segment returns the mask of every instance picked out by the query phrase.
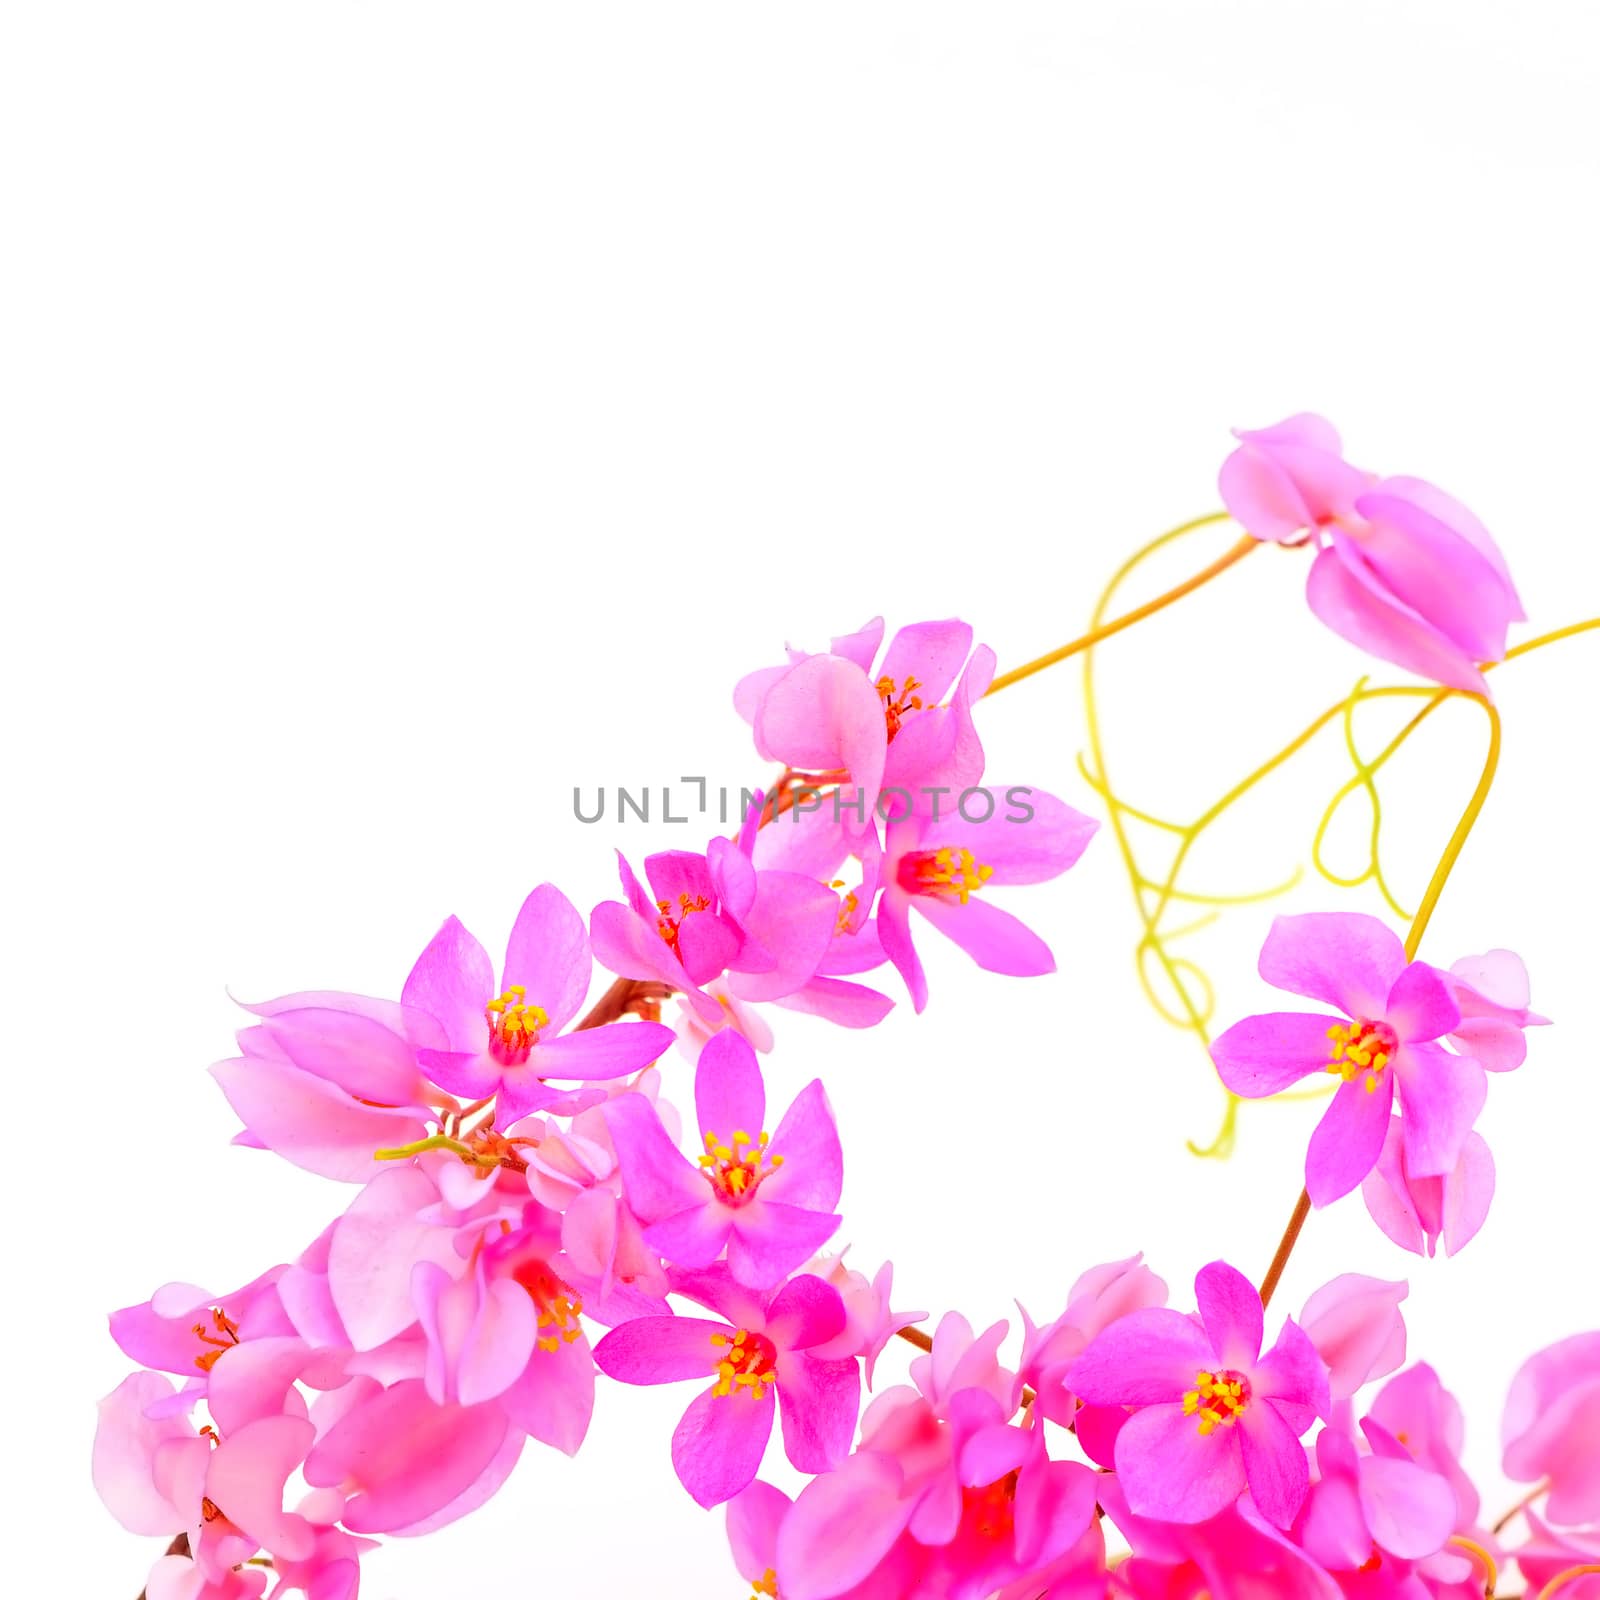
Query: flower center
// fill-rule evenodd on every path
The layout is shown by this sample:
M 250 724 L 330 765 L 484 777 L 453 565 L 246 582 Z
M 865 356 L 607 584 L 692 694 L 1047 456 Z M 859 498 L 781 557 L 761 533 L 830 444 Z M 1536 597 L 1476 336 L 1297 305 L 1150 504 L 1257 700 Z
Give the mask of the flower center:
M 739 1328 L 731 1334 L 713 1333 L 709 1341 L 715 1349 L 714 1363 L 718 1378 L 711 1391 L 715 1396 L 730 1396 L 742 1389 L 758 1399 L 776 1383 L 776 1347 L 764 1335 Z
M 549 1018 L 543 1007 L 526 1004 L 526 988 L 520 985 L 512 985 L 497 997 L 486 1003 L 485 1013 L 490 1033 L 489 1049 L 492 1055 L 503 1063 L 517 1064 L 526 1060 L 537 1041 L 540 1030 L 548 1024 Z
M 921 683 L 910 675 L 898 689 L 895 679 L 885 676 L 876 681 L 876 690 L 883 702 L 887 739 L 891 743 L 903 726 L 906 718 L 912 713 L 923 709 L 923 700 L 913 692 L 922 687 Z
M 993 1540 L 1010 1536 L 1015 1526 L 1015 1495 L 1019 1473 L 1012 1471 L 1002 1478 L 982 1487 L 964 1487 L 962 1493 L 964 1518 L 971 1518 L 971 1527 L 982 1538 Z
M 1214 1373 L 1203 1370 L 1197 1374 L 1196 1388 L 1183 1396 L 1183 1414 L 1198 1417 L 1198 1431 L 1202 1437 L 1207 1437 L 1220 1425 L 1233 1426 L 1250 1402 L 1251 1394 L 1249 1382 L 1242 1374 L 1229 1370 Z
M 982 889 L 993 873 L 993 867 L 977 862 L 969 849 L 944 847 L 932 852 L 913 852 L 902 861 L 899 871 L 901 885 L 914 893 L 932 895 L 966 904 L 972 895 Z
M 583 1307 L 580 1299 L 541 1262 L 535 1261 L 519 1268 L 514 1275 L 535 1303 L 537 1326 L 537 1348 L 547 1352 L 556 1352 L 563 1342 L 572 1343 L 582 1337 L 583 1331 L 578 1319 Z
M 686 892 L 679 895 L 675 915 L 673 903 L 667 899 L 657 900 L 656 905 L 659 914 L 657 931 L 664 942 L 677 954 L 679 930 L 683 921 L 691 914 L 708 909 L 710 902 L 704 895 L 691 895 Z
M 1392 1028 L 1386 1023 L 1357 1019 L 1351 1023 L 1336 1025 L 1327 1030 L 1331 1045 L 1328 1072 L 1349 1082 L 1366 1073 L 1365 1089 L 1370 1093 L 1374 1092 L 1397 1047 L 1397 1038 Z
M 762 1596 L 772 1597 L 772 1600 L 777 1600 L 778 1592 L 775 1569 L 768 1567 L 760 1578 L 752 1583 L 752 1600 L 756 1600 Z
M 212 1333 L 207 1331 L 207 1324 L 203 1322 L 195 1324 L 192 1329 L 193 1334 L 204 1344 L 210 1347 L 195 1357 L 194 1363 L 197 1368 L 209 1374 L 221 1355 L 241 1342 L 238 1337 L 238 1326 L 221 1307 L 213 1307 L 210 1312 Z
M 744 1130 L 736 1130 L 730 1144 L 725 1144 L 715 1132 L 705 1134 L 706 1153 L 699 1158 L 699 1163 L 708 1181 L 723 1200 L 736 1207 L 748 1201 L 762 1181 L 784 1163 L 783 1155 L 767 1152 L 771 1136 L 763 1130 L 755 1140 Z

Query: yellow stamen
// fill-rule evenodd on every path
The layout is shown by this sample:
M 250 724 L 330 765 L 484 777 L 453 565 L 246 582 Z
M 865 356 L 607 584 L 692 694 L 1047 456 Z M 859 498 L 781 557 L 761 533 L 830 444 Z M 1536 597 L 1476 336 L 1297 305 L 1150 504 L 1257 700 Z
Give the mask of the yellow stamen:
M 1397 1046 L 1396 1035 L 1386 1023 L 1358 1019 L 1348 1024 L 1337 1024 L 1326 1031 L 1331 1042 L 1330 1063 L 1325 1070 L 1349 1083 L 1365 1072 L 1365 1088 L 1368 1093 L 1375 1092 Z
M 921 892 L 955 897 L 963 906 L 992 877 L 993 867 L 977 862 L 969 849 L 945 847 L 916 859 L 916 879 Z
M 755 1140 L 745 1130 L 735 1130 L 730 1143 L 724 1143 L 714 1131 L 705 1134 L 706 1153 L 699 1158 L 699 1163 L 712 1186 L 724 1200 L 737 1204 L 749 1199 L 761 1182 L 783 1164 L 783 1156 L 768 1151 L 770 1135 L 763 1130 Z
M 1197 1374 L 1195 1389 L 1186 1393 L 1183 1398 L 1183 1414 L 1198 1417 L 1198 1431 L 1202 1437 L 1207 1437 L 1220 1425 L 1232 1427 L 1250 1402 L 1249 1384 L 1239 1374 L 1225 1371 L 1219 1374 L 1203 1370 Z

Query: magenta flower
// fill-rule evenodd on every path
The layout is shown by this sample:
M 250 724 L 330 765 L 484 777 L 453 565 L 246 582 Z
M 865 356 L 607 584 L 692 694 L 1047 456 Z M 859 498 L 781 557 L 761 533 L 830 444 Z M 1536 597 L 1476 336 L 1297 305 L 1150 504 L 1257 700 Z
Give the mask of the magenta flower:
M 1312 610 L 1328 627 L 1367 652 L 1450 687 L 1485 693 L 1488 688 L 1477 663 L 1504 659 L 1509 624 L 1526 619 L 1503 557 L 1478 518 L 1433 485 L 1412 477 L 1378 478 L 1344 461 L 1338 434 L 1324 418 L 1302 413 L 1268 429 L 1237 432 L 1241 445 L 1223 462 L 1218 485 L 1228 512 L 1255 538 L 1286 543 L 1312 542 L 1318 550 L 1308 578 L 1307 597 Z
M 1162 1307 L 1136 1311 L 1109 1325 L 1067 1372 L 1066 1385 L 1090 1404 L 1136 1407 L 1116 1436 L 1115 1469 L 1134 1514 L 1182 1523 L 1205 1521 L 1231 1505 L 1247 1487 L 1260 1513 L 1279 1528 L 1290 1527 L 1305 1498 L 1310 1477 L 1301 1436 L 1330 1407 L 1328 1372 L 1308 1336 L 1288 1319 L 1273 1349 L 1262 1356 L 1263 1312 L 1259 1296 L 1247 1279 L 1222 1261 L 1203 1268 L 1196 1280 L 1199 1320 Z
M 1488 1145 L 1476 1131 L 1468 1132 L 1453 1170 L 1442 1175 L 1414 1176 L 1408 1166 L 1402 1121 L 1392 1117 L 1377 1164 L 1362 1182 L 1362 1196 L 1371 1217 L 1391 1240 L 1413 1253 L 1432 1257 L 1442 1241 L 1446 1257 L 1453 1256 L 1477 1234 L 1487 1216 L 1496 1183 L 1495 1165 Z
M 842 1219 L 832 1211 L 842 1189 L 842 1155 L 834 1120 L 820 1079 L 803 1089 L 770 1135 L 765 1129 L 765 1090 L 753 1049 L 740 1034 L 728 1030 L 715 1035 L 703 1050 L 696 1070 L 695 1097 L 703 1152 L 696 1167 L 679 1152 L 652 1105 L 641 1096 L 620 1096 L 603 1110 L 620 1163 L 627 1203 L 645 1226 L 644 1239 L 672 1263 L 690 1269 L 710 1266 L 726 1248 L 732 1276 L 747 1288 L 766 1289 L 780 1282 L 834 1234 Z
M 973 650 L 971 626 L 956 619 L 913 624 L 897 631 L 875 673 L 872 666 L 885 628 L 880 616 L 852 635 L 834 640 L 830 652 L 809 656 L 792 652 L 790 663 L 748 674 L 735 689 L 735 706 L 752 726 L 759 754 L 798 770 L 839 776 L 854 794 L 841 813 L 854 836 L 874 831 L 881 793 L 888 789 L 910 790 L 937 783 L 959 790 L 976 783 L 983 770 L 983 753 L 971 718 L 971 707 L 987 690 L 996 661 L 986 645 Z M 949 704 L 939 704 L 955 685 Z M 905 805 L 897 796 L 892 809 Z
M 1399 1369 L 1406 1357 L 1407 1335 L 1400 1307 L 1410 1291 L 1405 1281 L 1389 1282 L 1354 1273 L 1337 1277 L 1312 1294 L 1301 1311 L 1299 1323 L 1329 1370 L 1331 1399 L 1336 1403 L 1351 1398 L 1360 1388 Z
M 1370 1570 L 1386 1561 L 1418 1562 L 1443 1550 L 1455 1528 L 1456 1499 L 1447 1480 L 1415 1462 L 1404 1448 L 1370 1420 L 1362 1425 L 1372 1451 L 1361 1455 L 1351 1435 L 1333 1426 L 1323 1429 L 1316 1442 L 1319 1482 L 1312 1488 L 1298 1532 L 1303 1547 L 1323 1566 L 1338 1573 Z
M 448 1047 L 418 1051 L 429 1078 L 451 1093 L 471 1101 L 496 1096 L 496 1119 L 502 1127 L 564 1097 L 544 1084 L 543 1079 L 588 1080 L 624 1076 L 648 1066 L 673 1044 L 672 1030 L 656 1023 L 640 1022 L 601 1027 L 556 1037 L 583 1005 L 593 968 L 582 917 L 560 891 L 545 883 L 529 894 L 514 923 L 499 984 L 485 949 L 454 916 L 447 920 L 414 965 L 403 990 L 403 1004 L 434 1017 L 444 1030 Z
M 721 1320 L 672 1316 L 638 1318 L 614 1328 L 595 1348 L 595 1361 L 608 1377 L 643 1386 L 709 1377 L 710 1385 L 690 1404 L 672 1438 L 672 1460 L 681 1482 L 696 1502 L 708 1508 L 731 1499 L 755 1479 L 770 1436 L 775 1408 L 781 1416 L 785 1450 L 793 1466 L 804 1472 L 825 1472 L 847 1454 L 859 1407 L 860 1374 L 855 1361 L 821 1360 L 812 1352 L 837 1336 L 845 1321 L 839 1293 L 815 1277 L 797 1276 L 769 1297 L 744 1288 L 720 1264 L 703 1273 L 679 1276 L 678 1290 L 720 1314 Z
M 1259 974 L 1277 988 L 1327 1002 L 1345 1014 L 1276 1013 L 1249 1017 L 1226 1031 L 1212 1046 L 1212 1058 L 1226 1087 L 1247 1099 L 1271 1096 L 1312 1073 L 1327 1072 L 1343 1081 L 1310 1141 L 1306 1164 L 1306 1187 L 1314 1204 L 1324 1206 L 1353 1190 L 1378 1162 L 1397 1090 L 1403 1112 L 1404 1145 L 1409 1171 L 1421 1177 L 1452 1171 L 1486 1096 L 1486 1075 L 1476 1059 L 1454 1055 L 1435 1042 L 1458 1027 L 1462 1015 L 1443 977 L 1426 963 L 1408 962 L 1400 939 L 1376 918 L 1358 914 L 1330 913 L 1276 918 L 1260 955 Z
M 836 1255 L 820 1254 L 804 1265 L 804 1270 L 830 1284 L 840 1293 L 846 1312 L 846 1325 L 839 1335 L 816 1353 L 825 1358 L 861 1358 L 867 1386 L 872 1386 L 876 1361 L 893 1337 L 902 1330 L 926 1319 L 926 1311 L 897 1312 L 892 1310 L 893 1263 L 885 1263 L 872 1279 L 844 1264 L 845 1249 Z
M 1520 1066 L 1526 1058 L 1526 1027 L 1547 1025 L 1550 1020 L 1530 1010 L 1530 986 L 1526 967 L 1519 957 L 1509 950 L 1491 950 L 1482 955 L 1462 958 L 1441 974 L 1461 1010 L 1461 1019 L 1450 1040 L 1463 1053 L 1474 1057 L 1490 1072 L 1510 1071 Z
M 1587 1332 L 1565 1339 L 1533 1356 L 1518 1370 L 1510 1388 L 1503 1419 L 1504 1469 L 1508 1477 L 1526 1483 L 1548 1478 L 1550 1487 L 1545 1513 L 1549 1520 L 1565 1525 L 1600 1521 L 1600 1376 L 1600 1332 Z
M 985 799 L 968 803 L 967 813 L 979 813 L 983 820 L 971 821 L 959 811 L 938 819 L 921 810 L 891 823 L 887 831 L 877 923 L 882 946 L 906 983 L 918 1013 L 926 1007 L 928 992 L 925 974 L 911 937 L 909 913 L 912 908 L 987 971 L 1016 976 L 1044 975 L 1056 969 L 1049 946 L 1014 916 L 977 896 L 991 887 L 1037 883 L 1053 879 L 1077 863 L 1099 823 L 1041 791 L 1014 787 L 970 791 Z
M 648 893 L 619 852 L 618 863 L 627 902 L 602 902 L 591 914 L 591 932 L 597 957 L 605 967 L 622 975 L 657 982 L 678 991 L 707 1023 L 719 1029 L 726 1019 L 721 1004 L 705 987 L 726 973 L 728 992 L 741 1000 L 772 1000 L 795 993 L 817 974 L 839 917 L 839 899 L 827 885 L 801 873 L 757 870 L 750 859 L 761 807 L 758 795 L 736 841 L 714 839 L 704 855 L 683 851 L 660 852 L 645 859 Z
M 1457 1400 L 1444 1388 L 1432 1366 L 1420 1362 L 1385 1383 L 1368 1411 L 1371 1419 L 1393 1437 L 1403 1439 L 1412 1457 L 1448 1481 L 1457 1499 L 1456 1527 L 1471 1528 L 1479 1513 L 1479 1494 L 1460 1463 L 1464 1437 L 1464 1416 Z

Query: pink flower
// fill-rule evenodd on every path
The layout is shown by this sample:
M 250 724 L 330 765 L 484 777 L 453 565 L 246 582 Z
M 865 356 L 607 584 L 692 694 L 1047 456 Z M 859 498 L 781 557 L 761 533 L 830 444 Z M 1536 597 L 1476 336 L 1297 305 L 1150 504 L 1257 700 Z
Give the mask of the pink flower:
M 1465 1434 L 1462 1410 L 1453 1396 L 1444 1388 L 1432 1366 L 1420 1362 L 1385 1384 L 1370 1408 L 1370 1419 L 1392 1436 L 1403 1441 L 1412 1458 L 1449 1481 L 1457 1500 L 1457 1528 L 1471 1528 L 1479 1512 L 1479 1495 L 1459 1462 Z
M 927 1006 L 927 980 L 910 933 L 909 912 L 914 909 L 988 972 L 1030 977 L 1055 971 L 1055 961 L 1047 945 L 1014 916 L 977 897 L 991 887 L 1039 883 L 1057 877 L 1077 863 L 1099 823 L 1041 791 L 1014 787 L 970 791 L 961 797 L 965 808 L 937 819 L 927 810 L 891 822 L 887 831 L 877 926 L 882 946 L 906 983 L 918 1013 Z
M 443 1034 L 432 1019 L 398 1005 L 353 995 L 317 994 L 289 996 L 248 1008 L 262 1017 L 261 1023 L 237 1034 L 242 1056 L 215 1064 L 210 1071 L 246 1128 L 238 1141 L 273 1150 L 291 1163 L 336 1181 L 363 1182 L 375 1175 L 374 1150 L 412 1143 L 427 1134 L 428 1089 L 419 1069 L 414 1042 L 444 1044 Z
M 1110 1324 L 1066 1373 L 1067 1386 L 1091 1404 L 1136 1407 L 1117 1435 L 1114 1458 L 1118 1477 L 1134 1514 L 1178 1522 L 1201 1522 L 1230 1506 L 1247 1486 L 1260 1513 L 1277 1526 L 1290 1527 L 1306 1495 L 1309 1473 L 1300 1437 L 1330 1405 L 1328 1374 L 1310 1339 L 1287 1319 L 1273 1350 L 1262 1356 L 1263 1314 L 1259 1295 L 1241 1273 L 1219 1261 L 1204 1268 L 1196 1279 L 1199 1320 L 1160 1307 L 1136 1311 Z
M 1547 1478 L 1551 1484 L 1545 1511 L 1548 1520 L 1565 1525 L 1600 1521 L 1600 1359 L 1600 1331 L 1568 1337 L 1531 1357 L 1513 1378 L 1503 1419 L 1504 1469 L 1508 1477 L 1525 1483 Z
M 960 789 L 976 783 L 983 770 L 983 754 L 971 717 L 971 706 L 987 691 L 996 658 L 986 645 L 973 650 L 971 626 L 955 619 L 910 625 L 897 632 L 875 674 L 872 664 L 883 635 L 883 618 L 875 618 L 856 634 L 834 640 L 830 652 L 813 656 L 792 652 L 789 664 L 748 674 L 735 689 L 735 706 L 752 726 L 760 755 L 814 774 L 836 774 L 857 794 L 842 812 L 856 836 L 872 830 L 884 787 L 911 789 L 938 782 Z M 939 704 L 954 683 L 955 691 L 947 705 Z
M 1323 1566 L 1338 1572 L 1356 1572 L 1386 1561 L 1417 1562 L 1443 1550 L 1455 1528 L 1456 1498 L 1447 1480 L 1415 1462 L 1404 1448 L 1381 1428 L 1368 1422 L 1362 1425 L 1372 1450 L 1362 1455 L 1350 1434 L 1332 1426 L 1323 1429 L 1316 1442 L 1319 1481 L 1311 1490 L 1297 1532 L 1303 1547 Z
M 1441 975 L 1458 1003 L 1462 1020 L 1449 1038 L 1461 1052 L 1473 1056 L 1489 1071 L 1508 1071 L 1520 1066 L 1526 1058 L 1525 1028 L 1548 1024 L 1549 1020 L 1531 1011 L 1529 976 L 1521 959 L 1508 950 L 1492 950 L 1482 955 L 1462 958 Z
M 650 1021 L 613 1025 L 556 1037 L 582 1006 L 593 968 L 582 918 L 560 891 L 545 883 L 527 896 L 509 937 L 501 980 L 497 986 L 487 952 L 456 918 L 449 918 L 416 962 L 402 992 L 405 1005 L 434 1017 L 446 1032 L 447 1048 L 420 1050 L 420 1059 L 432 1080 L 451 1093 L 472 1100 L 496 1096 L 498 1122 L 503 1126 L 563 1097 L 542 1083 L 542 1079 L 585 1080 L 624 1076 L 651 1064 L 673 1043 L 671 1030 Z
M 994 1357 L 1007 1325 L 999 1322 L 976 1339 L 965 1319 L 953 1313 L 940 1320 L 932 1352 L 911 1363 L 915 1388 L 899 1387 L 881 1393 L 863 1416 L 860 1447 L 845 1463 L 805 1488 L 780 1527 L 776 1568 L 783 1600 L 833 1600 L 839 1596 L 938 1594 L 957 1600 L 976 1600 L 1063 1559 L 1083 1537 L 1092 1520 L 1096 1479 L 1082 1464 L 1049 1460 L 1041 1427 L 1011 1425 L 1021 1387 Z
M 839 1335 L 816 1353 L 827 1358 L 861 1358 L 868 1387 L 872 1384 L 876 1360 L 899 1331 L 926 1319 L 926 1311 L 895 1312 L 891 1308 L 893 1265 L 886 1262 L 871 1280 L 844 1264 L 845 1249 L 835 1256 L 817 1255 L 802 1269 L 830 1284 L 840 1293 L 846 1312 L 846 1325 Z
M 1299 1323 L 1329 1370 L 1331 1399 L 1336 1402 L 1348 1399 L 1368 1383 L 1391 1374 L 1404 1363 L 1406 1352 L 1406 1329 L 1399 1307 L 1410 1291 L 1405 1281 L 1391 1282 L 1348 1273 L 1334 1279 L 1311 1295 L 1302 1311 Z
M 727 1249 L 732 1276 L 747 1287 L 765 1289 L 781 1281 L 835 1232 L 842 1219 L 831 1211 L 842 1188 L 842 1155 L 833 1116 L 819 1079 L 801 1091 L 771 1135 L 765 1131 L 765 1089 L 753 1050 L 741 1035 L 730 1030 L 715 1034 L 701 1053 L 694 1086 L 703 1151 L 697 1168 L 684 1159 L 663 1127 L 654 1108 L 640 1096 L 622 1096 L 606 1105 L 605 1117 L 618 1154 L 628 1203 L 645 1227 L 645 1240 L 671 1262 L 688 1269 L 709 1266 Z
M 1354 1189 L 1379 1160 L 1397 1088 L 1402 1108 L 1407 1169 L 1419 1176 L 1438 1176 L 1453 1169 L 1486 1095 L 1486 1074 L 1474 1059 L 1453 1055 L 1436 1042 L 1460 1023 L 1460 1011 L 1441 975 L 1425 963 L 1408 961 L 1399 938 L 1377 919 L 1365 915 L 1334 913 L 1276 918 L 1260 955 L 1259 972 L 1270 985 L 1336 1005 L 1351 1021 L 1323 1013 L 1278 1013 L 1249 1017 L 1226 1031 L 1212 1046 L 1212 1058 L 1226 1087 L 1247 1099 L 1271 1096 L 1312 1073 L 1326 1072 L 1344 1080 L 1309 1142 L 1305 1181 L 1313 1203 L 1324 1206 Z
M 1307 598 L 1312 610 L 1333 631 L 1370 653 L 1447 686 L 1487 693 L 1478 662 L 1503 660 L 1509 624 L 1525 618 L 1504 560 L 1481 521 L 1452 498 L 1419 478 L 1378 478 L 1345 462 L 1337 432 L 1321 417 L 1303 413 L 1269 429 L 1239 432 L 1240 446 L 1224 462 L 1218 481 L 1223 500 L 1233 517 L 1255 538 L 1286 543 L 1312 542 L 1318 551 L 1308 577 Z
M 603 902 L 592 912 L 590 929 L 600 963 L 621 975 L 658 982 L 680 992 L 708 1026 L 721 1028 L 726 1019 L 721 1004 L 705 987 L 724 975 L 728 994 L 742 1000 L 772 1000 L 794 994 L 816 976 L 839 920 L 839 899 L 829 887 L 802 873 L 758 870 L 750 861 L 762 803 L 758 795 L 736 841 L 714 839 L 704 855 L 683 851 L 660 852 L 645 859 L 646 891 L 620 853 L 617 862 L 627 902 Z
M 650 1385 L 710 1377 L 712 1383 L 689 1406 L 672 1438 L 672 1458 L 677 1475 L 696 1502 L 708 1508 L 731 1499 L 755 1479 L 770 1436 L 775 1408 L 781 1415 L 785 1450 L 792 1464 L 803 1472 L 823 1472 L 846 1455 L 858 1412 L 860 1376 L 855 1361 L 820 1360 L 813 1352 L 833 1339 L 845 1323 L 839 1293 L 813 1276 L 797 1276 L 770 1297 L 741 1287 L 721 1264 L 703 1273 L 678 1276 L 678 1291 L 718 1312 L 723 1320 L 671 1316 L 638 1318 L 612 1329 L 594 1350 L 600 1370 L 619 1382 Z
M 1600 1565 L 1600 1528 L 1555 1529 L 1531 1510 L 1525 1514 L 1532 1537 L 1515 1551 L 1518 1570 L 1526 1582 L 1528 1594 L 1537 1596 L 1560 1575 L 1574 1568 Z M 1600 1571 L 1572 1580 L 1557 1592 L 1559 1600 L 1600 1600 Z
M 1372 1218 L 1393 1242 L 1414 1253 L 1431 1257 L 1442 1240 L 1446 1256 L 1453 1256 L 1476 1235 L 1486 1218 L 1495 1187 L 1495 1166 L 1487 1143 L 1474 1131 L 1467 1134 L 1455 1167 L 1447 1174 L 1419 1177 L 1409 1172 L 1401 1119 L 1392 1118 L 1377 1165 L 1362 1182 L 1362 1195 Z
M 1067 1369 L 1103 1329 L 1130 1312 L 1166 1304 L 1166 1283 L 1142 1263 L 1142 1254 L 1088 1270 L 1072 1285 L 1063 1314 L 1054 1322 L 1038 1328 L 1019 1305 L 1025 1327 L 1020 1377 L 1035 1389 L 1038 1413 L 1061 1426 L 1075 1426 L 1080 1403 L 1064 1383 Z

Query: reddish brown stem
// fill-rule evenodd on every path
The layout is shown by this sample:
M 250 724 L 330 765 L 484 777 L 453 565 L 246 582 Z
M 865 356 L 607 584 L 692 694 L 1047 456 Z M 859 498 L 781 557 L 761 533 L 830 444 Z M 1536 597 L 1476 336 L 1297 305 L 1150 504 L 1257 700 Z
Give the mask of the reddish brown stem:
M 1264 1310 L 1268 1306 L 1291 1256 L 1311 1209 L 1309 1193 L 1303 1188 L 1260 1289 L 1260 1296 Z

